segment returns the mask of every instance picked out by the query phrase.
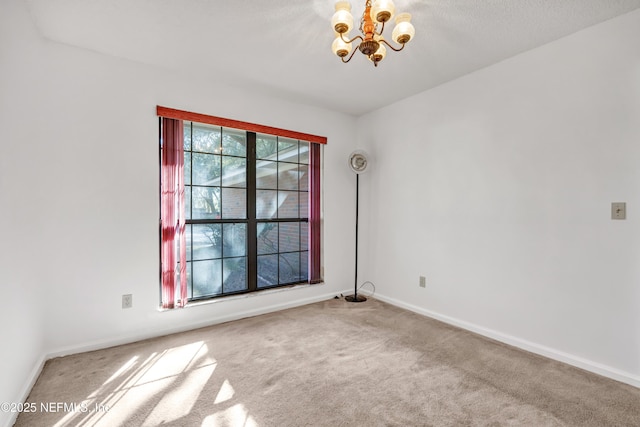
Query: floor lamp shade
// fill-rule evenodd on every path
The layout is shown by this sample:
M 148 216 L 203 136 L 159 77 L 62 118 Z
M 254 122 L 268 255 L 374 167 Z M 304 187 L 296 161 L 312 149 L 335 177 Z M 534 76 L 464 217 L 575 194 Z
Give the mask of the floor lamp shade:
M 366 172 L 369 168 L 370 164 L 370 156 L 363 150 L 356 150 L 350 154 L 348 161 L 349 167 L 354 173 L 359 174 Z

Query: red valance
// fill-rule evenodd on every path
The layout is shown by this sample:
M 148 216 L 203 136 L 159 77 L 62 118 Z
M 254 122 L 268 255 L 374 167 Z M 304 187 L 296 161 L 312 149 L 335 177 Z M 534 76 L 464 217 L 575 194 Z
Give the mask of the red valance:
M 293 131 L 262 125 L 256 124 L 230 119 L 207 115 L 157 106 L 157 115 L 161 117 L 173 119 L 190 121 L 231 128 L 240 129 L 252 132 L 261 133 L 277 136 L 290 138 L 314 143 L 325 144 L 328 142 L 326 137 L 314 135 Z

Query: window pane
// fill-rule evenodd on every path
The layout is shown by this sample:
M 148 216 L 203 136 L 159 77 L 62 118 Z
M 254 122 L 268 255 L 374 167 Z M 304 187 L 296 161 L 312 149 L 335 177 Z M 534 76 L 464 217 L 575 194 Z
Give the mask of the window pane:
M 185 226 L 186 254 L 186 260 L 190 262 L 192 256 L 191 252 L 192 244 L 191 245 L 192 237 L 192 229 L 190 224 L 186 224 Z M 178 260 L 178 265 L 179 263 L 179 258 Z
M 190 299 L 192 298 L 192 277 L 191 273 L 192 267 L 192 262 L 187 262 L 186 266 L 187 278 L 187 298 Z
M 229 219 L 242 219 L 246 218 L 246 190 L 242 189 L 222 188 L 222 218 Z
M 244 157 L 246 157 L 246 131 L 237 130 L 235 129 L 223 128 L 222 133 L 222 153 L 226 155 Z
M 298 165 L 294 164 L 279 162 L 278 165 L 278 189 L 285 190 L 298 190 L 298 179 L 299 181 Z
M 309 162 L 309 142 L 300 141 L 299 144 L 299 163 L 304 164 L 308 164 Z
M 283 161 L 295 163 L 298 163 L 298 141 L 290 138 L 278 137 L 278 161 Z
M 276 155 L 278 148 L 277 138 L 275 136 L 262 134 L 256 134 L 256 157 L 259 159 L 267 159 L 276 160 Z
M 278 194 L 279 207 L 278 212 L 278 218 L 298 218 L 298 193 L 293 191 L 279 191 Z
M 239 187 L 246 188 L 246 159 L 242 158 L 222 156 L 222 186 L 227 187 Z
M 309 256 L 309 252 L 305 251 L 300 253 L 300 264 L 301 280 L 304 281 L 309 281 L 308 276 Z
M 279 233 L 279 251 L 282 252 L 300 251 L 300 224 L 296 222 L 294 223 L 281 223 Z
M 195 298 L 205 296 L 221 294 L 222 290 L 222 260 L 210 260 L 208 261 L 193 261 L 193 297 Z
M 256 165 L 256 188 L 261 189 L 277 189 L 277 169 L 278 163 L 271 161 L 259 161 Z
M 187 151 L 184 151 L 184 181 L 185 185 L 190 185 L 191 183 L 191 153 Z
M 300 192 L 299 195 L 299 212 L 300 218 L 308 218 L 309 216 L 308 212 L 309 208 L 309 193 L 305 192 Z
M 206 125 L 204 124 L 199 124 L 193 123 L 192 144 L 192 151 L 211 153 L 215 153 L 219 154 L 221 151 L 221 132 L 220 127 Z
M 185 217 L 187 220 L 191 219 L 191 195 L 192 191 L 190 186 L 185 186 L 185 197 L 184 195 L 185 201 Z
M 199 260 L 217 258 L 222 257 L 222 235 L 221 224 L 193 224 L 193 235 L 192 239 L 193 247 L 193 260 Z
M 261 288 L 273 286 L 278 284 L 278 255 L 263 255 L 257 257 L 257 287 Z
M 257 251 L 258 255 L 278 253 L 278 223 L 257 223 Z
M 192 187 L 192 219 L 220 219 L 220 188 L 214 187 L 196 187 Z
M 237 258 L 223 259 L 223 273 L 224 277 L 223 284 L 223 292 L 226 293 L 243 291 L 247 289 L 246 270 L 246 257 L 241 257 Z
M 220 181 L 219 178 L 220 176 L 221 156 L 217 155 L 193 153 L 192 158 L 192 177 L 194 185 L 202 185 L 219 186 Z
M 183 126 L 183 148 L 186 152 L 186 150 L 191 150 L 191 122 L 184 121 Z
M 299 189 L 302 191 L 308 191 L 309 187 L 309 167 L 306 165 L 300 165 L 299 168 Z
M 279 255 L 279 284 L 284 284 L 293 283 L 301 281 L 300 262 L 300 255 L 298 251 L 294 253 L 290 253 L 284 254 Z
M 223 254 L 224 258 L 243 256 L 246 256 L 246 224 L 242 223 L 235 224 L 223 224 Z
M 259 219 L 272 219 L 276 217 L 278 204 L 277 201 L 278 192 L 269 190 L 256 190 L 256 217 Z
M 301 250 L 308 250 L 309 244 L 308 246 L 309 240 L 309 224 L 304 222 L 303 222 L 301 223 L 300 224 L 300 232 L 301 230 L 300 237 L 300 246 Z

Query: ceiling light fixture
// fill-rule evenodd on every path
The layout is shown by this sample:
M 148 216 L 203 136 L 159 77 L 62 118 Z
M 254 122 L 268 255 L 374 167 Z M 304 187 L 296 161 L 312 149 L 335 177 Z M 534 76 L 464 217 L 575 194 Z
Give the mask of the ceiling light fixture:
M 356 49 L 365 54 L 375 67 L 386 55 L 385 45 L 395 51 L 400 51 L 415 36 L 415 29 L 410 22 L 411 17 L 410 13 L 402 13 L 396 16 L 396 25 L 392 33 L 392 40 L 402 46 L 397 48 L 387 42 L 383 37 L 385 23 L 393 17 L 395 12 L 395 7 L 392 0 L 366 0 L 365 10 L 361 18 L 359 29 L 363 36 L 359 35 L 349 40 L 349 33 L 354 24 L 354 19 L 351 13 L 351 4 L 347 1 L 337 1 L 335 5 L 335 12 L 332 18 L 332 24 L 336 37 L 332 45 L 333 52 L 345 63 L 349 62 L 355 53 L 355 48 L 352 53 L 352 43 L 357 40 L 361 40 Z

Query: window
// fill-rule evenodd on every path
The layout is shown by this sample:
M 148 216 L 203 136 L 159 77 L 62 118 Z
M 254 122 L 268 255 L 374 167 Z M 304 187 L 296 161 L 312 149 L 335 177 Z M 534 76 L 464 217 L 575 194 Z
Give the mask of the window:
M 247 132 L 191 122 L 184 122 L 184 172 L 187 296 L 190 300 L 247 291 L 247 227 L 248 223 L 247 206 L 248 189 L 247 184 Z
M 256 161 L 255 165 L 256 181 L 257 271 L 257 288 L 263 288 L 307 281 L 309 252 L 308 248 L 309 164 L 309 142 L 261 134 L 256 136 Z
M 319 207 L 320 199 L 319 174 L 320 146 L 311 139 L 325 138 L 239 122 L 165 109 L 158 107 L 158 114 L 161 118 L 161 145 L 162 303 L 163 307 L 183 306 L 185 302 L 300 283 L 315 283 L 320 281 L 319 271 L 320 251 Z M 166 150 L 175 150 L 172 155 Z

